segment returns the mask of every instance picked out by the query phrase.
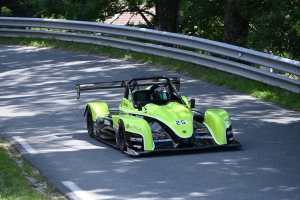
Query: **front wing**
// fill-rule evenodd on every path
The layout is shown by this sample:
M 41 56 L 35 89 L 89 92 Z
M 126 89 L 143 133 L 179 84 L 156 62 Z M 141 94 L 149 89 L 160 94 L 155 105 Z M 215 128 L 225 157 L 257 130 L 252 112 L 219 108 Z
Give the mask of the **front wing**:
M 239 142 L 234 140 L 232 143 L 224 145 L 208 145 L 197 147 L 180 148 L 174 149 L 162 149 L 149 151 L 145 151 L 141 152 L 142 151 L 136 151 L 128 147 L 127 146 L 127 151 L 124 153 L 134 156 L 153 154 L 169 152 L 189 152 L 203 150 L 222 149 L 230 149 L 242 147 L 242 144 Z

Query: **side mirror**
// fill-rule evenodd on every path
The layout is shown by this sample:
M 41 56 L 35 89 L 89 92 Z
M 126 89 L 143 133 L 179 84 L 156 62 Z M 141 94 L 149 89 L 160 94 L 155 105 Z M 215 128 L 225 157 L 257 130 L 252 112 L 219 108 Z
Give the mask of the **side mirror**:
M 190 108 L 195 108 L 195 99 L 191 99 L 190 102 Z

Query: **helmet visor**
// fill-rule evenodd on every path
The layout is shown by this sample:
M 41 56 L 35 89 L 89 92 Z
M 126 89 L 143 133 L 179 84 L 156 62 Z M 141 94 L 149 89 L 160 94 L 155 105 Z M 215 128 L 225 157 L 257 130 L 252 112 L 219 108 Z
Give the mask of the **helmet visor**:
M 164 94 L 160 94 L 160 99 L 163 100 L 168 100 L 168 97 L 166 93 L 162 93 Z

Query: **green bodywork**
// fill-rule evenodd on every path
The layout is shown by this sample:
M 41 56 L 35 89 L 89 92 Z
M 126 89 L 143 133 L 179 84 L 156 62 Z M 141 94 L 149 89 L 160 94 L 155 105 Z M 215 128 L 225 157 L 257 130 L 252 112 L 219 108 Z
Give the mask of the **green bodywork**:
M 113 115 L 112 117 L 113 121 L 113 125 L 116 130 L 118 130 L 120 120 L 122 120 L 124 124 L 125 128 L 124 126 L 126 132 L 130 132 L 135 133 L 141 135 L 144 139 L 143 138 L 144 144 L 144 149 L 147 150 L 152 150 L 154 149 L 154 145 L 152 137 L 152 133 L 149 125 L 147 121 L 142 118 L 132 116 L 128 115 Z
M 152 132 L 148 122 L 143 118 L 150 117 L 159 121 L 166 125 L 181 138 L 188 138 L 192 136 L 194 132 L 194 125 L 193 116 L 186 97 L 182 96 L 182 98 L 186 104 L 185 105 L 175 102 L 171 102 L 165 105 L 158 105 L 151 103 L 146 104 L 141 110 L 139 110 L 133 106 L 131 102 L 125 98 L 122 98 L 121 104 L 119 106 L 119 114 L 115 114 L 111 115 L 113 122 L 113 126 L 115 130 L 118 130 L 120 120 L 123 121 L 125 131 L 135 133 L 141 135 L 144 139 L 144 150 L 149 151 L 153 150 L 155 146 L 152 136 Z M 225 110 L 219 109 L 209 109 L 205 111 L 204 123 L 208 128 L 214 139 L 217 144 L 222 145 L 227 144 L 226 135 L 226 129 L 231 125 L 231 121 L 229 115 Z M 89 107 L 92 113 L 92 119 L 95 121 L 98 117 L 102 118 L 110 115 L 108 107 L 105 102 L 88 102 L 85 107 Z
M 92 115 L 93 122 L 94 121 L 96 121 L 97 117 L 103 118 L 104 117 L 109 115 L 110 114 L 109 111 L 107 104 L 104 102 L 90 102 L 86 104 L 86 109 L 90 108 Z
M 125 131 L 136 133 L 142 135 L 144 139 L 144 150 L 154 150 L 154 145 L 152 137 L 152 132 L 149 125 L 147 121 L 141 117 L 149 117 L 159 120 L 165 124 L 179 136 L 182 138 L 188 138 L 192 136 L 193 132 L 193 117 L 189 107 L 175 102 L 171 102 L 166 105 L 159 106 L 155 104 L 151 103 L 144 106 L 141 111 L 135 109 L 132 105 L 127 99 L 123 98 L 119 108 L 121 114 L 119 115 L 112 116 L 113 120 L 114 127 L 118 130 L 118 124 L 119 120 L 122 120 L 125 126 Z M 134 114 L 140 116 L 140 117 L 132 116 L 128 115 L 128 113 Z
M 227 144 L 226 135 L 226 129 L 231 125 L 231 121 L 229 115 L 225 110 L 221 109 L 207 109 L 205 113 L 204 123 L 209 129 L 217 144 L 221 145 L 223 144 Z

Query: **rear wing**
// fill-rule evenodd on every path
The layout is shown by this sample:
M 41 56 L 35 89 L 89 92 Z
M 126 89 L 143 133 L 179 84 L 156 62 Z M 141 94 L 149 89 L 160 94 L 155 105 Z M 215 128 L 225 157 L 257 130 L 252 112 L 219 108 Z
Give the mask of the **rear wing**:
M 126 83 L 123 79 L 123 81 L 118 81 L 106 82 L 90 83 L 80 84 L 76 84 L 76 88 L 77 98 L 79 101 L 81 91 L 84 90 L 90 90 L 107 89 L 120 88 L 124 88 L 126 87 Z
M 120 81 L 102 82 L 92 83 L 76 84 L 77 99 L 79 100 L 81 92 L 81 91 L 86 90 L 110 89 L 119 88 L 126 88 L 127 83 L 129 87 L 142 86 L 147 86 L 157 84 L 164 84 L 168 82 L 168 79 L 172 85 L 173 83 L 178 92 L 180 89 L 180 79 L 177 77 L 172 77 L 168 78 L 164 76 L 158 76 L 160 77 L 135 78 L 128 81 L 123 81 L 125 80 Z

